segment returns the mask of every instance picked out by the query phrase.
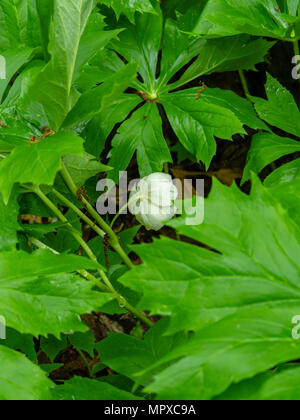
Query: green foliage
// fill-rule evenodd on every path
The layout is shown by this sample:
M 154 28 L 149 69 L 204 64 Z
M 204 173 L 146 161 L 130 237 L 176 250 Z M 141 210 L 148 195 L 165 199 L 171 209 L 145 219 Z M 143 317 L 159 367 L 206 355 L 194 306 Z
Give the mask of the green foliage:
M 226 95 L 216 89 L 206 89 L 200 86 L 192 90 L 183 90 L 178 93 L 173 93 L 174 89 L 180 88 L 203 75 L 239 69 L 254 69 L 255 64 L 263 61 L 266 54 L 273 44 L 262 39 L 253 40 L 246 36 L 240 36 L 225 40 L 205 40 L 198 38 L 193 38 L 182 32 L 175 21 L 168 19 L 164 25 L 162 14 L 156 16 L 151 14 L 137 15 L 135 25 L 123 22 L 119 24 L 128 28 L 120 34 L 119 39 L 111 43 L 112 47 L 130 62 L 140 62 L 139 73 L 144 83 L 136 79 L 132 85 L 144 99 L 144 106 L 140 108 L 123 124 L 114 140 L 110 164 L 116 171 L 110 175 L 115 181 L 118 170 L 125 170 L 136 150 L 137 152 L 139 170 L 142 177 L 161 170 L 164 163 L 171 161 L 171 157 L 161 131 L 161 120 L 158 115 L 157 107 L 160 103 L 164 108 L 172 127 L 183 146 L 208 167 L 216 151 L 215 136 L 230 140 L 235 133 L 245 134 L 243 125 L 249 125 L 254 128 L 261 128 L 261 124 L 246 101 L 230 92 Z M 159 52 L 162 47 L 162 56 L 159 75 L 157 75 Z M 114 59 L 114 66 L 116 70 L 122 65 L 121 60 Z M 177 77 L 180 70 L 187 66 L 181 77 Z M 239 108 L 247 109 L 246 113 L 239 112 Z M 128 107 L 127 111 L 128 115 L 133 108 Z
M 266 86 L 267 100 L 260 98 L 252 98 L 257 112 L 260 117 L 271 126 L 276 127 L 289 134 L 299 137 L 300 129 L 300 112 L 296 103 L 291 93 L 287 90 L 274 78 L 268 75 Z M 251 172 L 259 173 L 268 165 L 284 156 L 295 153 L 300 151 L 300 145 L 298 141 L 294 139 L 280 136 L 268 130 L 268 132 L 256 134 L 253 138 L 251 148 L 248 156 L 248 160 L 244 175 L 244 181 L 249 180 Z
M 261 0 L 209 0 L 205 9 L 201 17 L 196 23 L 193 32 L 199 34 L 203 34 L 213 36 L 225 36 L 243 33 L 260 36 L 264 36 L 291 41 L 298 40 L 300 36 L 299 15 L 300 9 L 298 0 L 271 0 L 267 1 Z
M 180 233 L 202 243 L 219 252 L 205 250 L 194 245 L 181 244 L 179 249 L 173 241 L 166 238 L 151 245 L 140 246 L 134 249 L 144 261 L 144 265 L 136 269 L 134 273 L 126 274 L 119 280 L 126 286 L 143 292 L 143 297 L 139 304 L 140 308 L 159 315 L 171 316 L 168 334 L 174 334 L 183 330 L 196 332 L 190 339 L 178 345 L 149 367 L 149 363 L 144 363 L 144 369 L 137 368 L 134 373 L 141 375 L 163 368 L 146 390 L 157 393 L 160 399 L 180 398 L 193 399 L 209 399 L 221 393 L 231 384 L 253 376 L 284 362 L 300 358 L 300 344 L 291 337 L 291 321 L 299 306 L 300 289 L 297 279 L 299 274 L 298 258 L 300 245 L 298 228 L 292 219 L 286 215 L 280 202 L 276 199 L 256 181 L 250 197 L 244 195 L 236 187 L 229 189 L 217 183 L 206 205 L 206 218 L 203 226 L 186 226 L 185 220 L 175 220 L 172 224 Z M 116 370 L 113 350 L 116 346 L 111 336 L 99 346 L 104 348 L 104 360 Z
M 208 0 L 203 2 L 170 0 L 161 3 L 155 0 L 2 0 L 0 6 L 0 54 L 6 61 L 6 79 L 0 79 L 0 333 L 5 319 L 6 339 L 0 340 L 0 400 L 183 400 L 299 400 L 299 377 L 300 341 L 293 336 L 294 320 L 300 309 L 300 215 L 299 110 L 297 100 L 276 78 L 267 73 L 266 97 L 241 98 L 237 80 L 238 72 L 246 70 L 256 71 L 258 62 L 267 64 L 266 56 L 277 40 L 294 42 L 295 52 L 300 34 L 299 0 Z M 188 168 L 199 165 L 197 173 L 215 174 L 215 164 L 209 169 L 221 140 L 233 141 L 235 134 L 243 146 L 243 138 L 252 138 L 243 180 L 252 182 L 246 194 L 237 184 L 228 187 L 214 181 L 208 198 L 197 200 L 197 206 L 205 202 L 205 219 L 203 225 L 189 225 L 190 214 L 172 220 L 163 232 L 176 240 L 165 236 L 154 239 L 128 220 L 110 226 L 110 217 L 101 218 L 95 210 L 97 181 L 106 177 L 117 180 L 120 172 L 130 167 L 130 176 L 144 176 L 167 169 L 178 154 L 177 164 L 189 159 Z M 65 368 L 64 353 L 70 352 L 82 363 L 87 377 L 74 377 L 59 385 L 52 380 L 60 367 Z M 100 341 L 92 324 L 96 319 L 101 325 Z M 263 184 L 257 176 L 265 169 Z M 186 167 L 174 168 L 185 174 Z

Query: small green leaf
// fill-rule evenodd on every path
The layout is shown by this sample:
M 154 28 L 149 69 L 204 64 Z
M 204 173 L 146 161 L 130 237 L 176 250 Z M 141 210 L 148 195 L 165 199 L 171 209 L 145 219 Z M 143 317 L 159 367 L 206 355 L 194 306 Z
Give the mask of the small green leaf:
M 0 374 L 0 400 L 50 400 L 50 389 L 52 382 L 48 380 L 44 372 L 38 367 L 32 363 L 23 355 L 7 348 L 3 346 L 0 346 L 0 355 L 2 363 Z
M 254 101 L 256 110 L 261 119 L 262 119 L 271 125 L 277 127 L 289 133 L 299 137 L 300 129 L 300 112 L 292 94 L 286 89 L 275 79 L 268 74 L 266 86 L 266 91 L 268 100 L 252 97 L 253 101 Z
M 53 387 L 51 391 L 53 396 L 53 400 L 66 401 L 93 401 L 122 400 L 141 400 L 141 398 L 137 397 L 130 393 L 117 388 L 110 385 L 110 384 L 89 379 L 76 377 L 68 381 L 66 381 L 64 385 Z
M 86 92 L 81 96 L 67 117 L 63 125 L 66 128 L 75 126 L 81 122 L 91 119 L 113 103 L 122 94 L 135 78 L 138 68 L 136 64 L 129 64 L 124 67 L 118 72 L 114 74 L 101 85 Z
M 155 10 L 152 5 L 151 0 L 102 0 L 99 2 L 113 8 L 115 12 L 118 19 L 119 19 L 121 14 L 126 15 L 130 21 L 134 23 L 134 17 L 136 12 L 145 13 L 149 13 L 156 14 Z
M 247 165 L 244 172 L 243 181 L 244 182 L 249 180 L 251 176 L 251 172 L 258 174 L 268 165 L 275 161 L 283 156 L 295 153 L 300 151 L 300 144 L 298 141 L 283 137 L 280 137 L 272 133 L 260 133 L 253 136 L 252 141 L 251 148 L 248 157 Z
M 172 158 L 163 135 L 161 119 L 156 104 L 149 103 L 137 110 L 130 119 L 125 122 L 121 127 L 118 134 L 113 141 L 113 148 L 111 152 L 111 157 L 109 165 L 115 169 L 107 175 L 112 179 L 118 182 L 119 176 L 119 171 L 125 170 L 129 164 L 136 150 L 140 173 L 142 177 L 146 176 L 154 172 L 161 172 L 164 162 L 172 162 Z
M 66 155 L 63 160 L 75 184 L 79 187 L 84 185 L 87 180 L 100 173 L 105 172 L 112 170 L 110 167 L 103 164 L 96 160 L 94 156 L 87 154 L 89 153 L 85 153 L 81 156 L 75 155 Z
M 74 153 L 79 155 L 83 153 L 83 139 L 70 132 L 61 132 L 53 136 L 44 139 L 39 143 L 31 146 L 29 145 L 17 147 L 9 156 L 0 163 L 0 188 L 5 202 L 7 204 L 14 184 L 19 183 L 32 183 L 36 185 L 44 184 L 49 185 L 53 184 L 57 173 L 61 168 L 61 157 Z

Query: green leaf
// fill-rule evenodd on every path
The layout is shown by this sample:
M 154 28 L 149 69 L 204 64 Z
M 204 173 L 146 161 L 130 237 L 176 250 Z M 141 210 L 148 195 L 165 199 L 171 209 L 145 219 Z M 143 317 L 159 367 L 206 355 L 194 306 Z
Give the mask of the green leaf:
M 260 401 L 300 401 L 300 395 L 299 387 L 300 383 L 300 369 L 297 365 L 293 366 L 291 365 L 282 370 L 277 371 L 274 373 L 269 372 L 259 375 L 254 378 L 233 386 L 225 393 L 218 398 L 220 400 L 240 400 L 247 401 L 245 400 Z
M 164 162 L 173 162 L 170 153 L 163 135 L 162 124 L 157 106 L 149 103 L 138 109 L 129 120 L 124 123 L 119 130 L 118 135 L 114 138 L 109 165 L 115 169 L 108 174 L 111 179 L 118 182 L 119 176 L 119 171 L 125 170 L 129 164 L 136 150 L 137 152 L 137 157 L 140 173 L 142 177 L 146 176 L 154 172 L 161 172 Z
M 252 141 L 251 148 L 248 157 L 247 165 L 244 172 L 243 180 L 244 182 L 250 179 L 252 172 L 259 174 L 265 167 L 283 156 L 295 153 L 300 151 L 300 143 L 295 140 L 283 137 L 280 137 L 272 133 L 260 133 L 253 136 Z
M 104 4 L 109 7 L 113 8 L 115 12 L 118 20 L 121 14 L 123 14 L 128 17 L 129 20 L 134 23 L 135 12 L 145 13 L 149 13 L 156 14 L 155 10 L 152 5 L 151 0 L 101 0 L 100 3 Z
M 81 37 L 94 4 L 93 0 L 54 0 L 53 21 L 51 25 L 49 48 L 51 59 L 41 72 L 37 76 L 22 101 L 22 108 L 24 115 L 30 120 L 41 126 L 48 126 L 57 131 L 60 127 L 68 113 L 71 105 L 71 90 L 76 61 Z
M 0 164 L 0 189 L 2 193 L 4 201 L 7 205 L 13 187 L 15 183 L 32 183 L 36 185 L 44 184 L 49 185 L 53 184 L 57 173 L 61 168 L 61 157 L 70 154 L 83 154 L 83 140 L 79 137 L 72 133 L 65 132 L 61 132 L 53 136 L 43 139 L 41 142 L 34 145 L 27 145 L 18 147 L 5 159 Z
M 6 77 L 4 80 L 0 78 L 0 103 L 2 102 L 3 96 L 12 78 L 15 74 L 23 65 L 29 61 L 32 56 L 34 51 L 32 48 L 24 47 L 5 51 L 2 55 L 5 59 Z
M 297 105 L 291 93 L 281 85 L 278 81 L 268 74 L 266 86 L 266 91 L 268 99 L 267 101 L 261 98 L 252 98 L 255 104 L 256 110 L 261 119 L 262 119 L 271 125 L 278 127 L 283 130 L 298 137 L 300 132 L 300 113 Z
M 107 172 L 113 169 L 97 161 L 95 157 L 85 152 L 82 156 L 74 155 L 66 155 L 63 159 L 64 162 L 75 184 L 80 187 L 84 185 L 87 180 L 98 174 L 102 172 Z
M 132 379 L 135 381 L 138 380 L 140 384 L 147 384 L 151 376 L 147 375 L 142 378 L 138 378 L 137 374 L 144 370 L 147 366 L 151 366 L 162 357 L 170 352 L 174 347 L 182 342 L 184 338 L 184 334 L 178 334 L 175 336 L 164 336 L 165 331 L 168 324 L 167 320 L 163 320 L 158 323 L 145 334 L 144 341 L 124 334 L 109 334 L 107 338 L 95 346 L 98 351 L 102 361 L 115 371 Z M 118 351 L 121 347 L 122 352 Z
M 142 84 L 138 81 L 134 82 L 134 87 L 140 88 L 144 85 L 144 90 L 155 97 L 156 93 L 155 89 L 157 84 L 156 75 L 159 51 L 161 47 L 163 28 L 163 19 L 161 11 L 157 7 L 157 15 L 147 14 L 137 15 L 135 25 L 131 24 L 126 25 L 126 30 L 119 35 L 119 41 L 115 40 L 111 43 L 115 50 L 129 61 L 139 63 L 139 72 L 142 77 L 144 83 Z
M 238 70 L 255 70 L 255 65 L 264 61 L 268 51 L 274 44 L 263 39 L 253 40 L 247 36 L 237 36 L 237 37 L 217 39 L 218 40 L 202 40 L 195 55 L 199 54 L 197 60 L 190 66 L 179 80 L 169 86 L 169 90 L 182 86 L 195 79 L 206 74 L 211 74 L 219 72 L 224 72 Z
M 35 1 L 33 0 L 2 0 L 0 6 L 0 51 L 11 48 L 15 48 L 21 45 L 34 47 L 39 44 L 39 30 L 38 19 Z
M 0 400 L 50 400 L 50 394 L 49 390 L 51 386 L 52 382 L 46 378 L 45 373 L 32 363 L 23 355 L 7 348 L 3 346 L 0 346 L 0 355 L 2 363 L 2 366 L 0 374 Z
M 299 275 L 299 259 L 300 245 L 298 228 L 279 200 L 256 180 L 251 195 L 246 197 L 236 186 L 229 188 L 217 183 L 206 203 L 206 217 L 203 225 L 191 226 L 186 218 L 175 220 L 169 224 L 181 234 L 206 245 L 208 249 L 185 243 L 178 244 L 168 239 L 157 241 L 153 244 L 134 247 L 134 251 L 140 256 L 145 264 L 124 275 L 119 281 L 126 286 L 144 295 L 138 306 L 142 310 L 149 310 L 154 314 L 171 316 L 168 334 L 183 330 L 196 332 L 188 344 L 183 344 L 153 365 L 153 369 L 173 361 L 173 365 L 157 375 L 153 384 L 147 387 L 148 391 L 158 393 L 158 399 L 209 399 L 223 392 L 230 384 L 253 376 L 284 362 L 295 360 L 300 357 L 300 344 L 292 338 L 292 319 L 298 312 L 300 296 Z
M 141 398 L 137 397 L 130 393 L 117 388 L 109 384 L 85 378 L 76 377 L 66 382 L 62 385 L 52 388 L 51 392 L 54 400 L 65 401 L 96 401 L 119 400 L 141 400 Z
M 83 332 L 77 332 L 68 336 L 68 338 L 73 347 L 74 347 L 78 350 L 87 352 L 91 357 L 92 358 L 94 357 L 95 339 L 94 334 L 90 331 L 82 333 Z
M 266 178 L 265 182 L 265 186 L 270 189 L 270 193 L 283 203 L 283 205 L 286 210 L 291 218 L 296 222 L 297 226 L 300 226 L 300 217 L 299 213 L 300 199 L 300 158 L 282 166 L 273 172 L 270 176 Z
M 66 336 L 61 337 L 63 338 L 58 339 L 57 337 L 51 335 L 46 338 L 41 336 L 40 340 L 40 348 L 47 356 L 50 360 L 52 362 L 53 362 L 60 352 L 67 348 L 67 340 Z
M 99 309 L 113 297 L 109 295 L 92 291 L 93 284 L 87 282 L 80 277 L 67 273 L 82 269 L 97 269 L 98 265 L 84 258 L 73 255 L 55 255 L 48 251 L 38 251 L 32 254 L 28 254 L 22 251 L 0 253 L 0 287 L 1 291 L 0 298 L 0 313 L 5 317 L 7 325 L 24 334 L 41 335 L 47 336 L 51 334 L 59 338 L 60 332 L 82 331 L 86 329 L 78 316 Z
M 35 346 L 34 339 L 32 335 L 27 335 L 21 334 L 15 330 L 7 327 L 6 330 L 6 339 L 1 344 L 13 350 L 19 351 L 26 355 L 32 362 L 37 363 L 37 355 L 35 350 Z
M 36 0 L 36 6 L 39 19 L 40 26 L 40 30 L 42 42 L 45 58 L 50 58 L 48 52 L 49 37 L 50 31 L 50 27 L 53 15 L 54 1 L 55 0 Z
M 19 208 L 17 200 L 18 198 L 18 193 L 16 189 L 11 196 L 9 201 L 6 206 L 0 193 L 0 251 L 8 251 L 12 250 L 16 248 L 17 240 L 17 231 L 20 227 L 18 223 Z
M 287 187 L 289 183 L 294 187 L 300 177 L 300 158 L 282 166 L 273 172 L 265 181 L 265 185 L 268 187 L 280 187 L 282 186 Z
M 279 39 L 294 38 L 293 33 L 293 23 L 295 20 L 293 16 L 287 16 L 287 12 L 293 13 L 296 9 L 289 3 L 289 10 L 282 10 L 281 5 L 283 1 L 270 0 L 266 2 L 262 0 L 211 0 L 208 4 L 198 22 L 195 26 L 194 33 L 198 34 L 214 36 L 226 36 L 235 34 L 246 33 L 252 35 L 268 37 Z M 295 36 L 299 37 L 300 33 Z
M 214 136 L 229 140 L 231 140 L 233 135 L 238 133 L 245 134 L 242 123 L 234 113 L 220 102 L 218 104 L 218 96 L 214 101 L 214 89 L 209 90 L 210 93 L 198 96 L 199 89 L 195 88 L 194 89 L 186 90 L 170 94 L 161 98 L 161 101 L 166 111 L 169 120 L 177 136 L 185 148 L 200 160 L 208 167 L 212 159 L 216 152 L 216 145 Z
M 91 119 L 113 103 L 124 91 L 136 77 L 137 67 L 135 64 L 129 64 L 123 68 L 118 72 L 114 74 L 101 85 L 84 93 L 71 111 L 63 124 L 64 128 L 75 126 L 81 122 Z
M 200 99 L 202 88 L 174 93 L 169 93 L 206 74 L 243 69 L 255 69 L 255 64 L 262 61 L 273 44 L 262 39 L 252 40 L 248 35 L 219 40 L 206 40 L 190 36 L 182 32 L 177 22 L 168 18 L 164 27 L 161 12 L 158 17 L 148 14 L 136 15 L 136 24 L 124 23 L 128 29 L 121 33 L 118 40 L 113 40 L 111 45 L 126 61 L 139 63 L 139 78 L 135 80 L 131 86 L 137 89 L 139 94 L 147 103 L 148 110 L 155 102 L 164 105 L 169 120 L 179 139 L 188 151 L 208 165 L 216 152 L 215 135 L 230 140 L 233 134 L 246 134 L 243 128 L 244 124 L 258 128 L 267 128 L 264 124 L 258 120 L 249 104 L 230 93 L 221 93 L 216 90 L 204 95 L 205 100 Z M 111 177 L 117 181 L 117 172 L 126 169 L 135 151 L 137 150 L 140 175 L 147 175 L 151 172 L 161 170 L 162 164 L 169 161 L 171 155 L 165 149 L 161 140 L 155 142 L 152 140 L 148 147 L 148 154 L 138 151 L 144 148 L 143 125 L 139 122 L 143 111 L 138 110 L 121 127 L 113 142 L 112 158 L 110 164 L 115 170 Z M 147 120 L 153 118 L 152 126 L 157 126 L 156 112 L 144 116 Z M 111 60 L 108 65 L 118 70 L 121 60 L 115 61 Z M 147 162 L 150 158 L 155 164 Z M 199 92 L 199 100 L 195 100 Z M 148 134 L 148 138 L 154 137 Z
M 300 130 L 300 113 L 297 105 L 291 93 L 287 90 L 275 79 L 268 74 L 266 86 L 267 100 L 260 98 L 252 98 L 255 104 L 255 108 L 259 116 L 268 123 L 298 137 Z M 279 136 L 271 132 L 272 133 L 260 133 L 254 136 L 252 142 L 247 161 L 247 165 L 244 172 L 243 182 L 247 181 L 251 176 L 251 172 L 260 173 L 262 169 L 266 166 L 285 155 L 292 154 L 300 150 L 298 141 Z
M 6 107 L 2 106 L 0 109 L 0 121 L 6 126 L 0 127 L 0 140 L 1 142 L 0 149 L 6 149 L 2 151 L 12 151 L 15 146 L 19 146 L 23 145 L 28 144 L 32 136 L 40 137 L 40 133 L 38 130 L 25 120 L 22 117 L 16 107 Z
M 99 114 L 88 123 L 82 135 L 85 139 L 85 150 L 95 156 L 100 156 L 105 147 L 105 143 L 109 135 L 117 123 L 122 123 L 132 111 L 134 109 L 142 102 L 141 98 L 137 95 L 129 94 L 123 94 L 115 101 L 111 105 L 107 105 L 100 114 Z

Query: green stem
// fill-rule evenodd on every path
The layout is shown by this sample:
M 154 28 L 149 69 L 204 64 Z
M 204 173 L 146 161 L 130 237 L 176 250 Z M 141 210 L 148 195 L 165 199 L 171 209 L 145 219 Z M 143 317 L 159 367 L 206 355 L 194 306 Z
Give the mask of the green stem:
M 297 41 L 295 41 L 294 40 L 293 45 L 295 56 L 299 56 L 300 54 L 299 42 Z
M 77 195 L 78 189 L 75 184 L 72 178 L 63 161 L 61 161 L 62 165 L 61 173 L 63 177 L 66 184 L 74 196 L 77 198 Z
M 96 278 L 84 270 L 77 271 L 85 278 L 92 281 L 103 291 L 112 293 L 120 305 L 125 308 L 151 328 L 154 324 L 146 316 L 141 313 L 135 308 L 122 296 L 116 291 L 108 278 L 103 270 L 99 269 L 97 270 L 105 285 L 99 283 Z M 73 236 L 78 242 L 82 247 L 91 260 L 99 264 L 97 259 L 88 245 L 82 238 L 79 233 L 74 231 L 72 226 L 65 217 L 55 205 L 51 201 L 38 187 L 37 187 L 32 189 L 32 192 L 35 192 L 39 197 L 53 212 L 58 218 L 58 219 L 67 224 L 72 228 L 71 232 Z M 47 248 L 53 252 L 57 254 L 57 252 L 43 244 L 39 241 L 31 238 L 30 240 L 34 245 L 44 249 Z
M 111 228 L 112 228 L 119 217 L 123 212 L 126 209 L 133 203 L 141 199 L 143 199 L 143 196 L 141 196 L 135 197 L 135 196 L 130 200 L 129 200 L 127 204 L 124 205 L 116 215 L 111 224 Z
M 85 197 L 82 196 L 81 199 L 89 214 L 93 217 L 104 232 L 109 236 L 110 244 L 130 269 L 134 269 L 134 265 L 126 253 L 121 246 L 119 240 L 117 236 L 113 230 L 103 219 L 88 201 Z M 71 176 L 63 162 L 62 163 L 62 168 L 61 173 L 66 183 L 70 190 L 74 195 L 77 198 L 78 189 L 73 180 Z
M 90 378 L 95 378 L 95 375 L 94 377 L 92 369 L 87 359 L 82 351 L 76 348 L 77 351 L 84 363 L 89 373 Z
M 60 193 L 54 189 L 52 189 L 52 191 L 61 202 L 71 209 L 86 223 L 101 237 L 104 238 L 105 236 L 105 232 L 100 229 L 95 222 L 94 224 L 93 221 L 87 216 L 75 205 L 73 203 Z
M 98 282 L 96 278 L 87 271 L 83 269 L 84 270 L 77 270 L 77 271 L 81 276 L 87 280 L 94 282 L 103 292 L 110 292 L 107 287 L 100 282 Z M 56 255 L 61 255 L 57 251 L 43 243 L 39 240 L 35 238 L 31 237 L 28 237 L 29 241 L 38 248 L 41 249 L 46 249 L 50 251 Z
M 79 232 L 75 231 L 73 227 L 66 217 L 63 214 L 47 196 L 41 191 L 39 187 L 33 189 L 33 193 L 34 191 L 38 196 L 53 212 L 57 217 L 58 219 L 70 227 L 70 232 L 74 238 L 80 245 L 91 260 L 98 264 L 98 261 L 96 257 L 90 248 L 84 240 Z M 99 268 L 97 270 L 101 277 L 104 272 Z
M 245 74 L 243 70 L 239 70 L 239 74 L 240 78 L 243 88 L 246 98 L 248 99 L 248 97 L 250 94 L 249 88 L 248 87 L 247 80 L 245 76 Z
M 102 218 L 98 213 L 84 197 L 82 199 L 83 203 L 91 216 L 95 219 L 100 226 L 106 233 L 108 235 L 110 244 L 113 248 L 118 254 L 128 267 L 128 268 L 132 269 L 135 267 L 134 265 L 124 250 L 121 246 L 118 238 L 115 233 L 112 229 Z

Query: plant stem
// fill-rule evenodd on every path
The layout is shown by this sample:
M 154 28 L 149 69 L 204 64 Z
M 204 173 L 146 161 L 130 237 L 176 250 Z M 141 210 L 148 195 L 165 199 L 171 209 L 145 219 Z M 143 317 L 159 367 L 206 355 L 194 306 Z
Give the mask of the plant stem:
M 299 44 L 298 40 L 296 41 L 295 42 L 294 40 L 293 45 L 295 56 L 299 56 L 300 55 L 300 51 Z
M 87 359 L 82 351 L 76 348 L 77 351 L 84 363 L 89 373 L 90 378 L 95 378 L 95 375 L 94 377 L 92 369 Z
M 98 282 L 96 278 L 87 271 L 83 269 L 84 270 L 77 270 L 77 271 L 81 276 L 87 280 L 94 282 L 103 292 L 110 292 L 107 287 L 100 282 Z M 56 255 L 61 255 L 57 251 L 43 243 L 39 240 L 35 238 L 29 237 L 29 241 L 38 248 L 41 249 L 47 249 Z
M 119 217 L 123 212 L 126 209 L 132 204 L 138 201 L 139 200 L 143 199 L 143 196 L 141 196 L 135 197 L 135 196 L 130 200 L 129 200 L 127 204 L 122 207 L 118 213 L 117 213 L 110 226 L 112 228 Z
M 103 291 L 112 293 L 114 297 L 122 307 L 126 308 L 130 312 L 151 328 L 154 324 L 146 316 L 141 313 L 135 308 L 122 296 L 116 291 L 110 281 L 106 275 L 104 271 L 99 268 L 97 270 L 104 283 L 104 285 L 97 280 L 93 275 L 84 270 L 78 270 L 78 273 L 82 275 L 85 278 L 92 281 Z M 53 212 L 58 218 L 58 219 L 67 224 L 72 228 L 71 232 L 73 236 L 78 242 L 82 247 L 91 260 L 99 264 L 97 259 L 88 245 L 82 238 L 78 232 L 74 231 L 72 226 L 66 218 L 48 197 L 37 187 L 32 189 L 32 192 L 35 192 L 39 197 Z M 46 248 L 58 255 L 57 251 L 56 251 L 48 247 L 44 244 L 37 240 L 30 238 L 30 241 L 35 245 L 44 249 Z
M 240 78 L 243 88 L 246 98 L 248 99 L 248 95 L 250 95 L 250 92 L 248 87 L 247 80 L 245 76 L 245 74 L 243 70 L 239 70 L 239 74 Z
M 41 191 L 39 187 L 32 189 L 46 205 L 50 208 L 60 221 L 61 221 L 67 224 L 70 228 L 70 232 L 74 238 L 80 245 L 91 260 L 98 264 L 99 264 L 97 259 L 96 257 L 88 245 L 83 239 L 79 232 L 76 231 L 68 220 L 63 214 L 47 196 Z M 99 268 L 97 270 L 101 277 L 103 277 L 102 276 L 104 272 Z
M 98 224 L 108 236 L 110 241 L 110 244 L 130 269 L 134 269 L 134 265 L 126 253 L 121 246 L 119 240 L 117 236 L 113 230 L 103 219 L 88 201 L 85 197 L 81 197 L 82 202 L 91 216 L 95 219 Z M 74 195 L 77 198 L 78 189 L 73 180 L 71 176 L 63 162 L 62 163 L 62 168 L 61 173 L 66 183 L 70 190 Z
M 74 196 L 77 198 L 77 195 L 78 189 L 74 182 L 72 178 L 63 161 L 61 161 L 62 165 L 61 173 L 66 184 Z
M 52 191 L 57 197 L 61 202 L 71 209 L 86 223 L 101 237 L 104 238 L 105 236 L 105 232 L 101 230 L 98 226 L 75 205 L 69 200 L 64 196 L 53 188 Z

